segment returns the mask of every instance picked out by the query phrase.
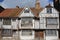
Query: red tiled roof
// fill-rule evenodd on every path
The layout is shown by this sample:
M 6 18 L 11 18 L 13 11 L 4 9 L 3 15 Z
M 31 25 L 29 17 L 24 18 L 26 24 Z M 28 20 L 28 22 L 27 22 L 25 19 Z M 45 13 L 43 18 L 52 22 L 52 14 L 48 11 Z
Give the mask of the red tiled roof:
M 2 12 L 0 13 L 0 17 L 17 17 L 19 13 L 24 9 L 22 8 L 18 8 L 20 9 L 13 8 L 15 9 L 6 9 Z
M 24 8 L 13 8 L 9 9 L 6 9 L 2 12 L 0 13 L 0 17 L 18 17 L 18 16 L 21 12 L 23 9 Z M 39 12 L 41 12 L 43 8 L 40 9 L 30 8 L 33 13 L 37 18 L 39 14 Z

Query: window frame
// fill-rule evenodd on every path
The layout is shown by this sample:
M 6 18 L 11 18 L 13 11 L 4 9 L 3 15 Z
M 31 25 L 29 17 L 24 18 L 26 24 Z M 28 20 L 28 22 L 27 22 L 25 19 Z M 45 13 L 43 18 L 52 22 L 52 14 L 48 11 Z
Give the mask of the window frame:
M 28 33 L 28 30 L 21 30 L 21 36 L 33 36 L 33 30 L 29 30 L 31 32 L 31 34 L 29 34 L 28 35 L 26 34 L 26 31 Z M 23 32 L 23 31 L 25 31 Z M 25 33 L 24 32 L 25 32 Z M 24 33 L 24 34 L 23 34 Z M 26 34 L 26 35 L 25 35 Z
M 25 8 L 24 11 L 24 13 L 29 13 L 30 12 L 29 8 Z
M 49 27 L 47 25 L 58 25 L 58 18 L 56 17 L 57 18 L 47 17 L 46 19 L 46 27 Z M 57 23 L 55 24 L 50 24 L 52 23 L 48 24 L 47 23 L 47 19 L 56 19 Z
M 29 26 L 33 27 L 33 18 L 30 19 L 30 18 L 21 18 L 21 27 L 28 27 Z M 23 24 L 23 21 L 28 22 L 29 23 L 29 25 L 27 23 L 26 24 Z M 26 25 L 26 26 L 24 26 L 24 25 Z M 28 21 L 27 21 L 28 20 Z M 23 26 L 22 25 L 23 25 Z
M 51 29 L 53 30 L 49 29 L 45 31 L 45 35 L 48 36 L 57 36 L 57 30 Z
M 3 25 L 11 25 L 11 19 L 9 18 L 4 18 L 3 21 Z
M 52 13 L 52 8 L 47 8 L 47 13 L 50 14 Z
M 12 37 L 13 36 L 13 32 L 12 29 L 2 29 L 1 35 L 3 36 L 1 37 Z M 8 33 L 7 34 L 7 32 L 8 32 Z

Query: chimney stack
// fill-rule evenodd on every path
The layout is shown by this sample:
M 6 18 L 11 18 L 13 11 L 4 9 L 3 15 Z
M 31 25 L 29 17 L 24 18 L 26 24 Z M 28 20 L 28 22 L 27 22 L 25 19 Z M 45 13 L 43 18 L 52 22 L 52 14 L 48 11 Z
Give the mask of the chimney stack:
M 16 8 L 19 8 L 19 6 L 16 6 Z
M 42 8 L 40 6 L 40 1 L 38 0 L 36 0 L 35 8 L 38 9 Z

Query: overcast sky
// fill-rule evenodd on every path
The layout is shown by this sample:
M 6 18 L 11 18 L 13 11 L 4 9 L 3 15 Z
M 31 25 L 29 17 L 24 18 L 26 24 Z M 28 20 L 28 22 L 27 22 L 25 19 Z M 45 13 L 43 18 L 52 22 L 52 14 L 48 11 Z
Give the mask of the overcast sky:
M 5 8 L 13 8 L 17 6 L 18 5 L 20 7 L 29 6 L 30 7 L 34 7 L 35 5 L 35 1 L 37 0 L 0 0 L 0 5 L 1 5 Z M 52 0 L 40 0 L 40 3 L 41 7 L 44 7 L 50 3 L 52 3 Z

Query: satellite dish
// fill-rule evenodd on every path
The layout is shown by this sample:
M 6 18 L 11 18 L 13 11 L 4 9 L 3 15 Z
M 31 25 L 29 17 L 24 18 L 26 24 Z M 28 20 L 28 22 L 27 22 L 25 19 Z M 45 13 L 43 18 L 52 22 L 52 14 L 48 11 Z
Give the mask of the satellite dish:
M 0 0 L 0 2 L 3 2 L 5 0 Z

